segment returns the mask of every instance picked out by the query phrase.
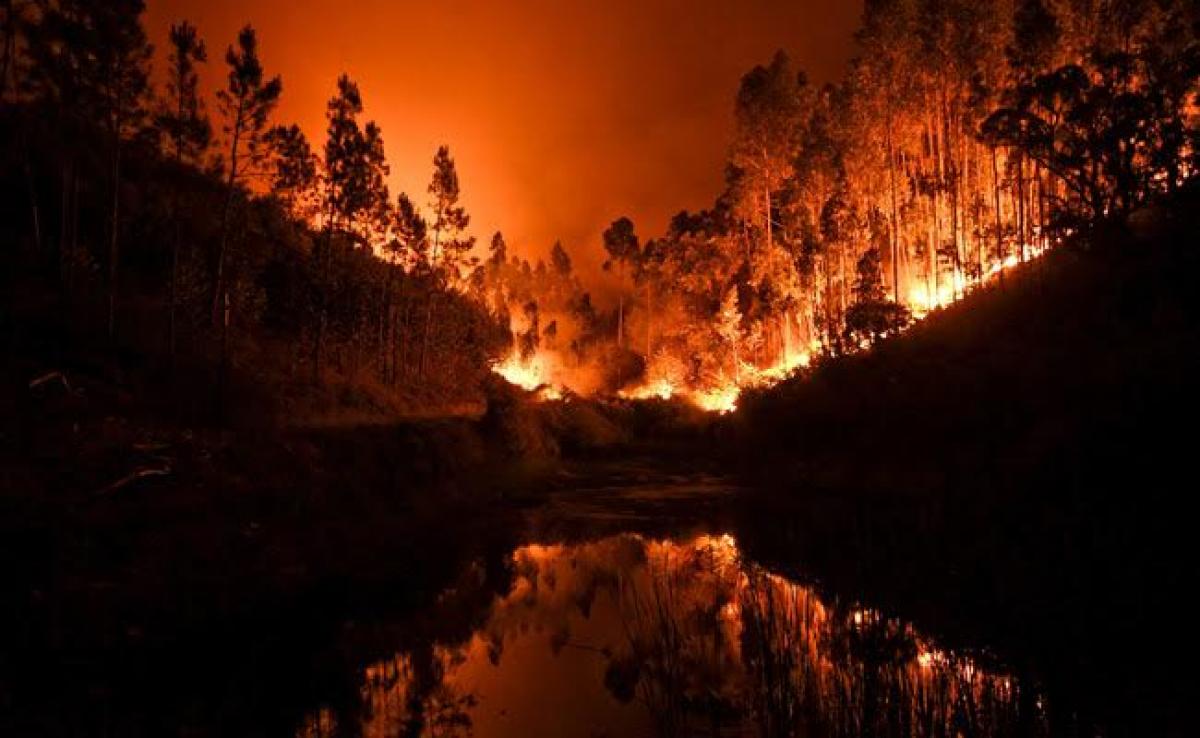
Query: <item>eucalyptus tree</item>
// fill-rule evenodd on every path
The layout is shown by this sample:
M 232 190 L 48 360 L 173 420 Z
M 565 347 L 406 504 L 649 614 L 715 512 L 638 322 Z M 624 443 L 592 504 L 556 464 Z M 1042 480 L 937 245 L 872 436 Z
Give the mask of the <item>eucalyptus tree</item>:
M 618 278 L 623 280 L 627 272 L 636 269 L 641 250 L 640 242 L 633 223 L 628 217 L 621 217 L 612 223 L 603 233 L 603 244 L 608 257 L 603 266 L 606 271 L 616 271 Z M 618 346 L 624 348 L 625 300 L 623 286 L 618 295 Z
M 778 52 L 769 65 L 756 67 L 743 77 L 736 100 L 735 111 L 736 130 L 730 156 L 730 163 L 736 173 L 739 210 L 745 213 L 756 212 L 767 260 L 773 259 L 775 222 L 774 201 L 783 184 L 792 174 L 798 146 L 807 89 L 807 78 L 796 70 L 786 53 Z

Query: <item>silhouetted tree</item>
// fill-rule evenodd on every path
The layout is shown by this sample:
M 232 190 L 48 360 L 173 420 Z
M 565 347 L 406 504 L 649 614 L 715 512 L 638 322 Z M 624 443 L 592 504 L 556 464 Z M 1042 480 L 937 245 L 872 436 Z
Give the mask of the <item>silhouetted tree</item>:
M 556 274 L 560 277 L 565 279 L 570 277 L 572 273 L 572 263 L 569 255 L 562 245 L 561 241 L 556 241 L 553 246 L 551 252 L 551 263 Z
M 464 207 L 459 204 L 461 194 L 456 166 L 447 146 L 441 146 L 434 157 L 434 173 L 429 189 L 433 219 L 430 228 L 432 235 L 432 251 L 431 258 L 435 271 L 440 272 L 442 277 L 452 284 L 462 278 L 461 271 L 466 254 L 474 247 L 474 239 L 466 236 L 465 231 L 470 223 L 470 218 Z
M 372 121 L 362 128 L 357 119 L 364 110 L 359 88 L 347 75 L 339 77 L 337 94 L 327 103 L 327 117 L 328 126 L 324 157 L 324 239 L 317 257 L 322 275 L 320 290 L 320 313 L 314 345 L 313 362 L 314 379 L 319 376 L 332 292 L 334 238 L 338 233 L 363 240 L 361 216 L 383 215 L 386 221 L 386 211 L 380 211 L 389 199 L 384 181 L 387 172 L 381 132 Z
M 168 58 L 167 95 L 161 104 L 157 119 L 159 129 L 176 169 L 176 176 L 182 176 L 184 166 L 196 166 L 208 149 L 212 136 L 212 128 L 199 93 L 199 78 L 197 65 L 207 62 L 205 43 L 199 38 L 196 28 L 186 21 L 171 26 L 169 37 L 171 46 Z M 182 234 L 179 193 L 175 193 L 171 207 L 174 224 L 171 246 L 168 307 L 168 355 L 174 359 L 177 333 L 176 320 L 178 297 L 179 265 Z
M 270 174 L 271 192 L 280 199 L 287 211 L 294 217 L 305 219 L 313 215 L 310 201 L 318 184 L 318 170 L 319 162 L 307 138 L 297 124 L 287 126 L 279 126 L 271 130 L 267 139 L 272 155 L 272 166 Z
M 282 90 L 282 81 L 278 75 L 267 80 L 258 53 L 257 34 L 250 25 L 238 32 L 237 45 L 228 47 L 225 59 L 229 68 L 227 86 L 217 93 L 219 109 L 224 120 L 223 130 L 227 141 L 227 159 L 225 163 L 226 197 L 222 210 L 213 294 L 213 323 L 228 326 L 228 290 L 226 273 L 231 222 L 235 200 L 239 193 L 241 181 L 261 161 L 270 115 L 278 103 Z
M 854 286 L 854 302 L 847 311 L 845 335 L 852 343 L 872 342 L 901 330 L 907 325 L 910 319 L 908 311 L 902 306 L 887 299 L 882 279 L 881 259 L 877 248 L 871 248 L 866 251 L 856 264 L 857 277 Z
M 640 254 L 640 243 L 633 223 L 628 217 L 622 217 L 612 223 L 603 235 L 603 245 L 609 257 L 604 264 L 605 271 L 615 270 L 622 279 L 628 270 L 635 268 Z M 625 321 L 624 296 L 623 290 L 619 295 L 618 310 L 618 346 L 624 347 L 624 325 Z
M 475 238 L 466 236 L 465 229 L 469 226 L 470 218 L 464 207 L 459 204 L 460 188 L 456 166 L 447 146 L 441 146 L 434 157 L 434 173 L 429 189 L 433 219 L 430 228 L 432 238 L 430 262 L 433 284 L 437 286 L 442 283 L 453 285 L 462 280 L 462 270 L 467 255 L 474 246 Z M 434 324 L 438 291 L 434 289 L 430 293 L 427 301 L 426 318 L 422 341 L 420 371 L 424 376 Z

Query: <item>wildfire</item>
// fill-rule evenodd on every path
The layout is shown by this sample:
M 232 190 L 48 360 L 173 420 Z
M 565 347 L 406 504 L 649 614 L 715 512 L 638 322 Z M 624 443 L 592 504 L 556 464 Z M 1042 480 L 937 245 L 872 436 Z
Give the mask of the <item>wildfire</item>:
M 493 367 L 493 371 L 512 384 L 531 392 L 536 392 L 542 400 L 562 400 L 563 394 L 561 388 L 554 386 L 550 380 L 551 373 L 549 357 L 539 352 L 524 358 L 519 351 L 514 350 L 508 357 Z
M 618 393 L 622 398 L 637 400 L 657 399 L 668 400 L 678 397 L 707 412 L 726 414 L 737 411 L 737 402 L 743 390 L 773 385 L 789 377 L 798 370 L 811 365 L 812 354 L 808 350 L 786 356 L 773 366 L 762 368 L 741 361 L 737 378 L 723 377 L 702 388 L 689 387 L 676 379 L 664 377 L 654 377 L 639 386 Z M 820 344 L 815 342 L 809 347 L 813 351 L 819 350 Z
M 692 393 L 688 396 L 694 404 L 705 411 L 726 414 L 731 413 L 737 410 L 737 402 L 742 389 L 735 385 L 724 387 L 706 391 Z
M 764 367 L 742 360 L 737 361 L 736 371 L 727 367 L 721 376 L 693 380 L 688 377 L 681 361 L 661 350 L 648 363 L 645 381 L 638 385 L 620 390 L 617 396 L 631 400 L 664 400 L 681 399 L 707 412 L 726 414 L 737 411 L 740 396 L 745 390 L 770 387 L 811 366 L 814 357 L 819 355 L 827 348 L 818 340 L 812 340 L 800 351 L 790 350 L 775 364 Z M 942 276 L 938 284 L 916 283 L 909 288 L 904 302 L 916 321 L 922 320 L 934 311 L 955 303 L 973 290 L 998 280 L 1002 273 L 1043 255 L 1048 247 L 1038 244 L 1026 244 L 1021 255 L 1012 254 L 984 269 L 981 275 L 968 276 L 962 272 Z M 537 394 L 541 400 L 561 399 L 570 380 L 569 372 L 565 372 L 553 353 L 540 350 L 528 357 L 515 350 L 507 358 L 493 367 L 494 371 L 512 383 Z M 848 349 L 854 351 L 870 350 L 871 343 L 866 340 Z

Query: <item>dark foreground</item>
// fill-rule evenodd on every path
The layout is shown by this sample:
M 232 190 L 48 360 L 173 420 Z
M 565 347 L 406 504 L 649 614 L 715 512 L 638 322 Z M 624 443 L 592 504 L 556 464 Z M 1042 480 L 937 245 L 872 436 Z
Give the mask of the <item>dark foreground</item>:
M 867 354 L 836 361 L 747 402 L 737 422 L 745 471 L 764 492 L 753 507 L 777 522 L 745 544 L 760 559 L 804 562 L 843 592 L 881 602 L 905 603 L 905 612 L 938 632 L 969 641 L 982 637 L 1019 669 L 1032 673 L 1079 712 L 1082 733 L 1183 734 L 1194 723 L 1195 649 L 1174 625 L 1180 596 L 1195 585 L 1195 517 L 1189 513 L 1194 482 L 1195 422 L 1200 406 L 1200 291 L 1196 290 L 1198 209 L 1191 205 L 1142 215 L 1127 226 L 1110 226 L 1012 274 L 1005 284 L 969 298 Z
M 0 734 L 64 736 L 237 735 L 1181 735 L 1190 732 L 1194 658 L 1184 604 L 1194 581 L 1188 495 L 1197 401 L 1198 318 L 1192 219 L 1178 215 L 1166 231 L 1141 240 L 1128 232 L 1060 253 L 868 354 L 831 363 L 746 405 L 729 423 L 701 422 L 675 407 L 533 406 L 516 394 L 495 395 L 485 417 L 376 427 L 215 431 L 158 421 L 82 371 L 29 388 L 22 373 L 2 424 Z
M 1049 591 L 1062 582 L 1061 564 L 1022 565 L 1019 555 L 964 577 L 953 560 L 919 573 L 886 545 L 835 517 L 828 524 L 799 518 L 793 505 L 748 509 L 745 490 L 712 475 L 665 472 L 648 462 L 579 467 L 533 501 L 496 502 L 487 509 L 388 521 L 390 541 L 363 522 L 360 541 L 341 541 L 323 573 L 224 571 L 218 583 L 193 581 L 194 593 L 175 585 L 194 579 L 195 571 L 165 572 L 165 583 L 127 575 L 84 583 L 74 594 L 36 591 L 8 612 L 26 616 L 5 648 L 0 725 L 5 735 L 95 736 L 594 735 L 1138 735 L 1186 734 L 1179 671 L 1169 654 L 1142 649 L 1180 636 L 1175 630 L 1120 633 L 1121 642 L 1099 640 L 1139 616 L 1137 601 L 1173 584 L 1155 579 L 1121 585 L 1106 603 L 1080 599 L 1079 590 Z M 1002 572 L 1006 565 L 1025 575 L 1016 596 L 1039 590 L 1041 597 L 1014 602 L 1011 593 L 994 597 L 992 614 L 980 609 L 980 586 L 949 587 Z M 1028 641 L 1012 640 L 1005 617 L 1015 607 L 1025 614 Z M 1076 572 L 1082 582 L 1122 572 Z M 1082 644 L 1096 662 L 1072 662 Z M 163 557 L 177 565 L 189 557 L 178 552 Z M 1074 628 L 1054 630 L 1067 617 Z
M 314 592 L 282 610 L 259 609 L 259 617 L 181 633 L 169 642 L 148 645 L 131 629 L 106 650 L 65 645 L 6 665 L 21 669 L 5 689 L 6 733 L 22 735 L 708 735 L 910 735 L 1038 735 L 1050 731 L 1055 719 L 1038 684 L 1021 680 L 990 654 L 957 650 L 888 610 L 839 596 L 800 576 L 782 577 L 741 548 L 739 536 L 756 535 L 732 514 L 738 491 L 716 477 L 663 475 L 644 466 L 608 466 L 586 486 L 552 494 L 545 503 L 503 525 L 475 530 L 469 538 L 428 542 L 415 569 L 393 560 L 398 578 L 384 586 Z

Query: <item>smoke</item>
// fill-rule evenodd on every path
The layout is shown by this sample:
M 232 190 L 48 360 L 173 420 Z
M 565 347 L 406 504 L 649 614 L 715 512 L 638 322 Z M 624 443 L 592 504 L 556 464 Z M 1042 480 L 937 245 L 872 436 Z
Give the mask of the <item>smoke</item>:
M 387 0 L 288 2 L 282 0 L 148 0 L 147 28 L 161 50 L 170 23 L 186 17 L 197 24 L 210 50 L 205 86 L 212 90 L 223 83 L 222 54 L 240 26 L 248 22 L 258 28 L 266 70 L 283 75 L 285 90 L 277 121 L 299 123 L 319 149 L 324 137 L 324 108 L 339 73 L 347 72 L 361 85 L 368 116 L 382 125 L 395 193 L 405 191 L 423 204 L 436 146 L 448 143 L 457 161 L 474 234 L 483 242 L 496 230 L 503 230 L 516 252 L 536 260 L 560 237 L 571 251 L 578 269 L 605 293 L 600 233 L 614 218 L 628 214 L 646 237 L 658 234 L 675 211 L 707 207 L 719 191 L 731 123 L 732 102 L 740 75 L 784 47 L 817 82 L 839 78 L 853 47 L 851 36 L 861 14 L 861 2 L 831 3 L 819 0 L 658 0 L 616 0 L 606 3 L 529 0 L 422 3 Z

